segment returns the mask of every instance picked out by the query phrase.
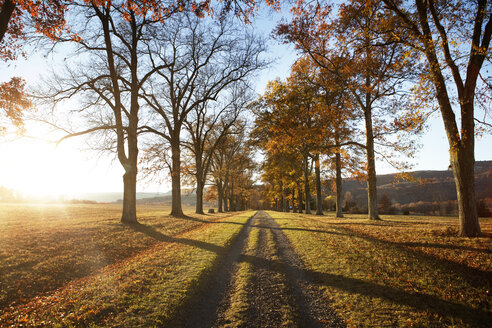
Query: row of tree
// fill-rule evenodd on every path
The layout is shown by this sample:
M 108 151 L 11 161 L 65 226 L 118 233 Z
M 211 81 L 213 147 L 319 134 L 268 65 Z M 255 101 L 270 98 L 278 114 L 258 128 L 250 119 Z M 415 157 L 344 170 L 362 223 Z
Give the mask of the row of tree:
M 337 177 L 353 148 L 365 151 L 365 173 L 368 185 L 369 218 L 378 219 L 377 207 L 375 158 L 378 144 L 400 151 L 411 151 L 413 146 L 397 135 L 418 132 L 422 125 L 426 108 L 439 108 L 450 146 L 450 159 L 457 188 L 461 236 L 475 236 L 480 234 L 474 191 L 474 142 L 478 124 L 476 105 L 484 106 L 486 115 L 490 109 L 490 77 L 481 75 L 483 66 L 490 63 L 490 42 L 492 34 L 492 4 L 486 0 L 465 1 L 402 0 L 348 0 L 335 8 L 327 1 L 299 0 L 292 9 L 292 21 L 278 26 L 277 35 L 283 41 L 294 44 L 303 56 L 287 85 L 271 85 L 257 107 L 288 107 L 292 113 L 285 136 L 271 128 L 258 128 L 258 140 L 264 147 L 300 164 L 306 198 L 310 197 L 308 172 L 311 167 L 320 172 L 322 162 L 331 156 Z M 226 13 L 231 12 L 248 20 L 258 3 L 247 0 L 215 2 L 137 0 L 23 1 L 5 0 L 0 3 L 0 38 L 2 59 L 13 59 L 20 51 L 19 41 L 25 39 L 26 24 L 50 39 L 50 45 L 70 44 L 72 50 L 65 59 L 67 70 L 46 81 L 47 88 L 38 95 L 38 101 L 59 104 L 77 96 L 84 101 L 82 107 L 70 114 L 84 116 L 88 125 L 78 130 L 66 129 L 67 137 L 99 132 L 98 147 L 113 150 L 125 171 L 123 222 L 136 222 L 135 199 L 139 149 L 157 136 L 163 140 L 160 157 L 171 170 L 173 190 L 173 215 L 182 215 L 180 203 L 182 133 L 187 126 L 198 131 L 205 125 L 185 122 L 197 110 L 196 119 L 208 117 L 200 113 L 200 107 L 220 112 L 215 103 L 221 96 L 235 94 L 253 72 L 267 65 L 261 55 L 265 48 L 251 32 L 234 24 Z M 18 124 L 17 113 L 29 104 L 23 101 L 23 81 L 13 80 L 0 86 L 1 108 L 10 120 Z M 282 180 L 281 190 L 294 188 Z M 58 125 L 57 119 L 45 118 L 49 124 Z M 288 95 L 280 101 L 275 97 L 282 92 Z M 278 1 L 267 1 L 270 6 L 278 7 Z M 359 140 L 360 130 L 365 134 L 365 140 Z M 259 123 L 268 114 L 260 113 Z M 274 114 L 281 121 L 285 116 Z M 199 155 L 201 145 L 194 150 Z
M 476 236 L 480 234 L 475 198 L 474 177 L 474 143 L 477 123 L 475 105 L 483 106 L 485 115 L 490 114 L 490 86 L 480 74 L 483 65 L 490 64 L 490 40 L 492 33 L 492 6 L 490 2 L 432 1 L 356 0 L 346 1 L 335 9 L 329 2 L 301 1 L 292 8 L 292 20 L 277 27 L 277 36 L 285 42 L 294 44 L 303 57 L 293 66 L 291 76 L 285 81 L 272 81 L 256 105 L 257 143 L 267 152 L 263 177 L 270 187 L 269 194 L 272 201 L 298 198 L 299 208 L 302 201 L 300 190 L 303 185 L 306 213 L 310 212 L 310 189 L 311 171 L 314 167 L 318 209 L 317 213 L 321 215 L 321 196 L 320 167 L 323 162 L 335 168 L 335 182 L 337 217 L 342 216 L 341 175 L 343 168 L 352 168 L 348 161 L 356 159 L 357 149 L 365 151 L 364 174 L 367 181 L 369 219 L 379 219 L 376 180 L 375 156 L 379 154 L 394 164 L 398 164 L 389 157 L 387 151 L 411 155 L 414 145 L 410 136 L 421 132 L 426 116 L 435 108 L 439 108 L 450 146 L 450 159 L 457 187 L 461 236 Z
M 181 189 L 183 170 L 195 177 L 197 193 L 197 213 L 203 213 L 203 189 L 212 171 L 214 180 L 220 185 L 220 197 L 227 200 L 225 209 L 236 208 L 251 181 L 249 153 L 240 142 L 245 123 L 241 121 L 241 114 L 251 97 L 249 82 L 254 73 L 269 64 L 264 55 L 266 48 L 265 41 L 249 26 L 239 23 L 226 14 L 232 10 L 244 17 L 249 16 L 251 4 L 240 1 L 228 1 L 219 5 L 216 15 L 207 2 L 179 1 L 175 2 L 147 1 L 61 1 L 51 0 L 40 3 L 28 1 L 3 1 L 1 5 L 2 25 L 0 30 L 6 59 L 13 59 L 18 53 L 18 47 L 11 44 L 26 39 L 62 53 L 64 63 L 56 63 L 54 73 L 45 77 L 43 84 L 34 91 L 34 102 L 37 107 L 47 109 L 39 120 L 63 132 L 60 141 L 76 136 L 91 135 L 94 148 L 114 152 L 124 171 L 124 187 L 122 223 L 137 223 L 136 195 L 139 166 L 143 166 L 146 173 L 159 171 L 164 168 L 169 170 L 172 183 L 172 215 L 182 216 Z M 8 99 L 8 103 L 1 108 L 14 108 L 13 114 L 7 110 L 7 117 L 16 124 L 16 116 L 27 106 L 23 83 L 14 88 L 22 93 Z M 188 161 L 183 164 L 182 157 L 187 156 Z M 41 32 L 30 36 L 29 31 Z

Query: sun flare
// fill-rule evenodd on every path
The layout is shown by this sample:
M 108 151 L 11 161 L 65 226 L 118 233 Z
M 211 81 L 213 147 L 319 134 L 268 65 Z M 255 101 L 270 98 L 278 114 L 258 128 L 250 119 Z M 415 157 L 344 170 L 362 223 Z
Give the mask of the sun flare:
M 107 160 L 89 160 L 90 154 L 80 151 L 80 147 L 69 142 L 58 145 L 34 139 L 24 139 L 0 144 L 0 150 L 4 155 L 0 161 L 0 185 L 17 191 L 28 197 L 69 197 L 84 192 L 113 189 L 107 186 L 117 183 L 121 176 Z M 105 172 L 95 172 L 100 163 L 109 169 Z

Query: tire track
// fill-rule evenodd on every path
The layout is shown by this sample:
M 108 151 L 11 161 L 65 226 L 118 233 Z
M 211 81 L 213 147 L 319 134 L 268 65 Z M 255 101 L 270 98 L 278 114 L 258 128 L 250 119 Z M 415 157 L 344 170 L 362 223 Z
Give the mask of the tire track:
M 217 265 L 215 271 L 210 274 L 211 278 L 192 301 L 183 308 L 187 310 L 182 313 L 183 323 L 179 327 L 335 327 L 346 327 L 344 321 L 338 317 L 329 305 L 330 302 L 324 292 L 309 273 L 299 256 L 295 252 L 288 239 L 276 222 L 265 212 L 259 211 L 250 219 Z

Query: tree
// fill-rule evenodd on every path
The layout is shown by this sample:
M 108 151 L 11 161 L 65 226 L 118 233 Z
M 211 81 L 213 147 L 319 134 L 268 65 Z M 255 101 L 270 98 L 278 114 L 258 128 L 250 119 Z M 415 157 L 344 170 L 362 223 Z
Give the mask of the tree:
M 353 197 L 350 191 L 347 191 L 345 194 L 343 202 L 344 204 L 344 208 L 346 212 L 355 206 L 356 206 L 356 204 L 353 200 Z
M 313 133 L 318 133 L 318 140 L 314 143 L 317 152 L 314 156 L 316 167 L 316 178 L 317 200 L 318 205 L 322 202 L 320 169 L 319 158 L 321 154 L 330 156 L 334 156 L 333 163 L 335 174 L 336 208 L 336 217 L 343 217 L 342 208 L 342 153 L 346 153 L 347 146 L 359 144 L 352 141 L 358 133 L 358 129 L 353 124 L 356 117 L 351 110 L 352 108 L 347 92 L 343 85 L 339 80 L 339 74 L 331 72 L 321 67 L 309 56 L 305 56 L 298 63 L 299 69 L 297 71 L 298 78 L 303 79 L 318 88 L 317 110 L 313 119 L 317 128 Z M 321 207 L 317 208 L 317 214 L 322 214 Z
M 387 214 L 390 212 L 391 206 L 392 205 L 391 201 L 386 194 L 385 192 L 381 197 L 379 201 L 379 208 L 381 213 Z
M 248 142 L 245 142 L 247 138 L 246 126 L 246 122 L 242 120 L 238 120 L 230 127 L 230 132 L 221 139 L 214 151 L 211 166 L 211 174 L 217 190 L 218 204 L 218 212 L 222 212 L 231 210 L 236 210 L 242 199 L 246 199 L 253 189 L 252 174 L 255 167 L 251 153 L 251 148 Z
M 433 85 L 449 144 L 451 166 L 453 170 L 457 191 L 460 227 L 458 234 L 469 237 L 478 236 L 481 232 L 477 212 L 474 179 L 474 167 L 475 113 L 475 99 L 478 79 L 486 58 L 490 51 L 490 44 L 492 33 L 492 4 L 486 0 L 468 1 L 470 2 L 452 1 L 439 2 L 418 0 L 401 2 L 392 0 L 383 0 L 388 9 L 395 14 L 401 27 L 393 34 L 396 39 L 410 47 L 414 51 L 424 55 L 427 63 L 422 76 Z M 457 101 L 453 101 L 453 88 L 457 96 Z
M 23 131 L 24 124 L 23 119 L 23 112 L 31 107 L 31 102 L 27 97 L 25 90 L 25 83 L 22 79 L 15 77 L 8 82 L 0 84 L 0 110 L 3 114 L 0 118 L 0 135 L 6 133 L 10 124 L 17 128 L 19 131 Z
M 170 144 L 172 160 L 171 170 L 172 190 L 172 209 L 171 214 L 175 216 L 182 216 L 181 199 L 181 133 L 187 117 L 198 106 L 202 106 L 209 101 L 214 101 L 229 86 L 244 79 L 268 63 L 260 57 L 266 48 L 262 40 L 246 29 L 242 29 L 228 20 L 224 20 L 217 22 L 207 22 L 184 12 L 169 18 L 154 36 L 154 40 L 158 45 L 155 53 L 151 53 L 151 62 L 158 74 L 151 79 L 151 88 L 141 95 L 147 106 L 155 112 L 157 118 L 144 128 L 164 138 Z
M 350 92 L 354 107 L 360 109 L 360 116 L 364 119 L 366 141 L 364 145 L 359 143 L 366 152 L 366 165 L 368 192 L 368 215 L 370 219 L 378 219 L 375 159 L 375 141 L 388 135 L 399 132 L 420 131 L 422 120 L 419 111 L 407 111 L 401 114 L 402 118 L 395 117 L 393 121 L 384 121 L 381 115 L 375 123 L 376 110 L 380 109 L 383 113 L 398 116 L 394 109 L 400 107 L 388 102 L 389 97 L 396 97 L 404 87 L 403 83 L 413 76 L 411 67 L 412 62 L 400 44 L 386 34 L 396 26 L 395 15 L 385 9 L 379 1 L 371 1 L 353 0 L 339 7 L 338 16 L 332 20 L 331 7 L 325 4 L 308 5 L 303 1 L 299 1 L 292 11 L 294 17 L 291 23 L 278 25 L 277 33 L 286 42 L 293 42 L 301 52 L 308 55 L 323 69 L 338 76 L 337 81 Z M 387 144 L 399 150 L 411 151 L 411 145 L 406 146 L 394 142 Z
M 185 121 L 186 130 L 189 136 L 188 140 L 184 140 L 184 146 L 192 153 L 194 161 L 194 165 L 193 169 L 196 183 L 196 213 L 203 214 L 203 191 L 209 172 L 215 150 L 222 140 L 230 131 L 231 126 L 235 123 L 251 98 L 247 85 L 234 84 L 229 90 L 225 90 L 229 95 L 222 97 L 222 102 L 217 102 L 207 101 L 195 107 L 188 116 Z
M 42 91 L 42 97 L 54 106 L 78 95 L 81 101 L 79 109 L 70 113 L 74 115 L 82 114 L 88 121 L 88 125 L 75 131 L 70 128 L 64 127 L 65 136 L 60 141 L 77 136 L 95 133 L 105 133 L 107 144 L 102 146 L 116 152 L 117 157 L 124 170 L 123 180 L 124 184 L 123 206 L 121 222 L 126 223 L 136 223 L 136 192 L 138 165 L 138 135 L 144 132 L 138 124 L 142 115 L 140 97 L 142 90 L 147 84 L 151 76 L 160 70 L 164 66 L 150 66 L 148 53 L 153 45 L 148 43 L 150 36 L 155 34 L 165 16 L 155 19 L 156 8 L 148 8 L 145 4 L 132 6 L 126 0 L 108 3 L 98 4 L 94 2 L 89 4 L 79 3 L 73 4 L 73 13 L 86 17 L 86 21 L 71 24 L 71 30 L 77 34 L 77 39 L 69 35 L 57 39 L 57 44 L 72 43 L 77 46 L 77 55 L 67 58 L 65 72 L 54 76 L 51 81 L 46 81 L 47 90 Z M 56 126 L 56 120 L 52 118 L 44 121 Z
M 302 156 L 302 167 L 304 192 L 306 203 L 306 213 L 311 213 L 310 206 L 311 193 L 309 180 L 312 169 L 312 162 L 316 152 L 320 153 L 317 146 L 324 119 L 317 120 L 313 119 L 318 113 L 316 104 L 317 88 L 294 72 L 290 75 L 286 82 L 270 81 L 264 94 L 255 105 L 257 118 L 255 122 L 259 129 L 266 130 L 257 134 L 268 136 L 263 145 L 267 152 L 289 152 L 293 150 Z

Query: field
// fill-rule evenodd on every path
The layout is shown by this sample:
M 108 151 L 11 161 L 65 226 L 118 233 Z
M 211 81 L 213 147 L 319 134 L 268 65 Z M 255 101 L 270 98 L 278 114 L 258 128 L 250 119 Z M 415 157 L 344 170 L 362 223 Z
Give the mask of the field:
M 0 220 L 0 303 L 2 310 L 0 316 L 0 325 L 80 325 L 92 322 L 103 324 L 107 319 L 125 326 L 137 324 L 132 320 L 155 323 L 167 320 L 176 304 L 183 301 L 202 275 L 209 270 L 221 247 L 225 247 L 252 213 L 233 214 L 193 215 L 185 219 L 169 218 L 170 208 L 149 206 L 137 208 L 141 225 L 134 227 L 119 224 L 120 205 L 99 205 L 39 206 L 2 205 Z M 192 208 L 185 209 L 185 214 L 191 214 Z
M 430 327 L 470 327 L 489 326 L 492 321 L 492 300 L 491 296 L 492 278 L 492 251 L 490 235 L 492 231 L 492 219 L 481 220 L 482 229 L 489 237 L 472 239 L 456 237 L 457 218 L 390 216 L 382 216 L 382 222 L 371 222 L 359 215 L 347 215 L 342 219 L 318 217 L 314 215 L 303 215 L 269 212 L 290 240 L 295 250 L 302 258 L 307 267 L 317 278 L 325 288 L 333 305 L 349 326 L 360 327 Z
M 350 215 L 343 219 L 326 216 L 271 212 L 254 215 L 254 211 L 201 215 L 193 214 L 191 208 L 184 210 L 188 217 L 180 219 L 169 217 L 169 207 L 142 206 L 137 209 L 140 225 L 130 226 L 119 224 L 120 205 L 17 205 L 1 204 L 0 217 L 0 326 L 33 326 L 190 327 L 305 326 L 334 327 L 487 327 L 492 319 L 492 249 L 491 244 L 492 220 L 482 220 L 481 225 L 488 237 L 469 239 L 455 236 L 456 218 L 383 216 L 383 221 L 371 222 L 361 216 Z

